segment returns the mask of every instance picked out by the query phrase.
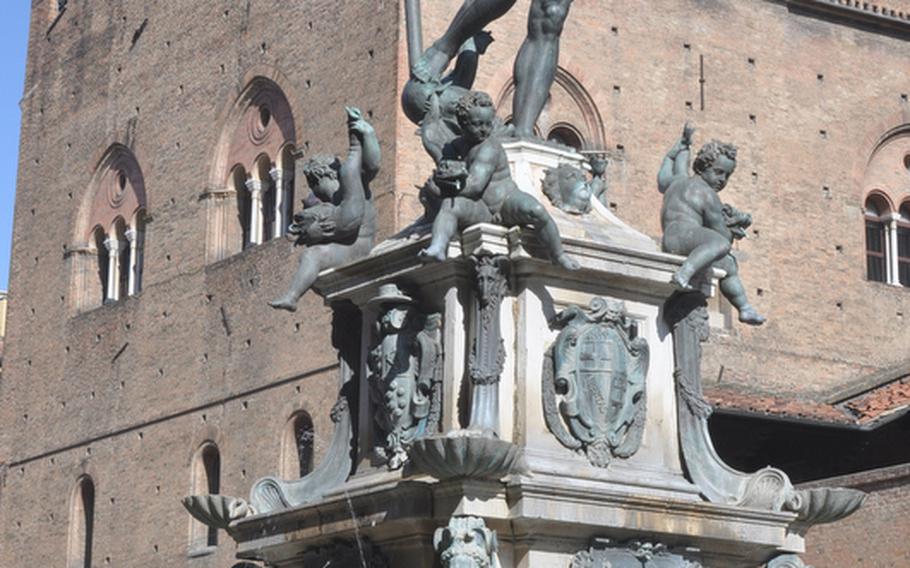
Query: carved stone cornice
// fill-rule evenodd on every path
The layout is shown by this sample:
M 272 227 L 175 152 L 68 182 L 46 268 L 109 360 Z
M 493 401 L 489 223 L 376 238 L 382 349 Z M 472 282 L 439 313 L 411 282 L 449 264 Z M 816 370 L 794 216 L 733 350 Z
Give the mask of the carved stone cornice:
M 880 28 L 894 32 L 910 35 L 910 12 L 892 8 L 878 3 L 865 0 L 784 0 L 787 6 L 798 10 L 830 16 L 868 27 Z

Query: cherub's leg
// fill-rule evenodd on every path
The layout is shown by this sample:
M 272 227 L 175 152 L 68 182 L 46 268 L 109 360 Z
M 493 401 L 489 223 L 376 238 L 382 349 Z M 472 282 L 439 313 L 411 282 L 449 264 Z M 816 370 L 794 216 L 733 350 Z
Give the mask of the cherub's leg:
M 456 232 L 458 228 L 458 217 L 455 210 L 455 198 L 444 198 L 432 225 L 432 239 L 429 247 L 420 251 L 419 256 L 422 262 L 441 262 L 445 260 L 449 243 Z
M 299 266 L 292 280 L 291 286 L 283 296 L 269 303 L 273 308 L 295 312 L 300 299 L 316 280 L 320 271 L 329 266 L 333 259 L 337 261 L 343 260 L 338 256 L 344 253 L 340 249 L 344 246 L 336 243 L 328 243 L 309 246 L 301 254 Z
M 757 312 L 754 307 L 749 304 L 746 292 L 738 273 L 738 265 L 734 257 L 728 254 L 713 265 L 724 270 L 727 274 L 720 282 L 720 286 L 721 290 L 724 295 L 738 311 L 740 321 L 751 325 L 761 325 L 767 320 Z
M 504 202 L 501 212 L 502 219 L 507 226 L 533 226 L 538 239 L 546 248 L 551 261 L 569 270 L 578 270 L 580 266 L 577 261 L 567 254 L 563 247 L 556 223 L 544 207 L 531 195 L 516 189 Z
M 669 247 L 667 251 L 677 254 L 688 254 L 686 259 L 680 268 L 672 278 L 672 282 L 684 290 L 691 290 L 690 280 L 696 274 L 704 270 L 725 256 L 730 252 L 730 243 L 721 235 L 709 229 L 692 225 L 688 225 L 679 229 L 679 234 L 669 234 L 665 229 L 665 242 L 674 241 L 674 246 Z
M 449 197 L 443 199 L 438 213 L 434 221 L 432 231 L 432 237 L 430 246 L 419 253 L 419 258 L 424 262 L 441 262 L 445 260 L 449 243 L 456 233 L 459 227 L 466 227 L 477 223 L 490 221 L 491 215 L 483 202 L 465 198 L 457 197 L 453 198 Z
M 444 35 L 426 50 L 414 67 L 414 74 L 424 80 L 439 78 L 465 41 L 483 30 L 488 24 L 502 16 L 514 5 L 516 0 L 465 0 L 453 19 Z
M 521 47 L 514 64 L 513 75 L 515 79 L 515 90 L 513 102 L 513 120 L 516 135 L 522 137 L 532 137 L 534 133 L 534 126 L 548 98 L 557 70 L 559 55 L 559 40 L 572 0 L 533 0 L 528 23 L 528 36 Z

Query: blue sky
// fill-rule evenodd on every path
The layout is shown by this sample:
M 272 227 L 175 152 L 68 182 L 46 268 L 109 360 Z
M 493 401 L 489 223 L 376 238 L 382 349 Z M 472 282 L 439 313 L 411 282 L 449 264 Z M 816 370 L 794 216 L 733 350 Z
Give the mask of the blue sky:
M 6 290 L 8 286 L 10 252 L 19 142 L 20 118 L 19 102 L 22 96 L 27 48 L 29 15 L 31 2 L 27 0 L 6 0 L 3 16 L 0 20 L 0 70 L 2 70 L 2 88 L 0 88 L 0 290 Z

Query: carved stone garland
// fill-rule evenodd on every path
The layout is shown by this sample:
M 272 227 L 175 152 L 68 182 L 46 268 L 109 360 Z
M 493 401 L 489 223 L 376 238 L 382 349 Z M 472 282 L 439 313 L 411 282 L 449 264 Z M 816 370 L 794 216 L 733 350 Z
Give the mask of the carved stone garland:
M 469 431 L 499 436 L 499 381 L 504 366 L 505 354 L 501 330 L 500 313 L 501 301 L 508 288 L 508 282 L 506 274 L 508 259 L 504 256 L 481 255 L 470 257 L 475 266 L 477 299 L 474 317 L 474 341 L 469 360 L 469 372 L 472 389 L 472 398 Z
M 606 467 L 613 457 L 628 458 L 640 448 L 646 416 L 646 380 L 649 363 L 649 347 L 645 338 L 635 337 L 623 301 L 593 298 L 587 314 L 580 306 L 571 306 L 556 316 L 554 326 L 563 329 L 545 355 L 543 375 L 543 405 L 546 422 L 550 430 L 565 447 L 584 452 L 593 466 Z

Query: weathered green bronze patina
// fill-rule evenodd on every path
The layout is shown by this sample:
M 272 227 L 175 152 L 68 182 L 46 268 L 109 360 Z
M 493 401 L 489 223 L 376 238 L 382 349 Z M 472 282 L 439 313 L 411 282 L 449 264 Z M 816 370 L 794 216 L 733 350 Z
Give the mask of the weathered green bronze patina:
M 766 320 L 749 304 L 745 289 L 739 277 L 737 260 L 731 253 L 732 241 L 746 237 L 745 229 L 752 224 L 751 216 L 722 203 L 718 196 L 735 170 L 737 150 L 733 145 L 712 140 L 698 152 L 693 165 L 694 175 L 688 175 L 692 128 L 687 123 L 681 137 L 665 156 L 658 178 L 659 191 L 664 195 L 661 217 L 663 232 L 663 249 L 667 252 L 687 256 L 686 260 L 673 277 L 672 282 L 684 291 L 693 290 L 691 280 L 712 266 L 725 270 L 726 274 L 720 281 L 721 291 L 739 312 L 739 320 L 750 325 L 762 325 Z

